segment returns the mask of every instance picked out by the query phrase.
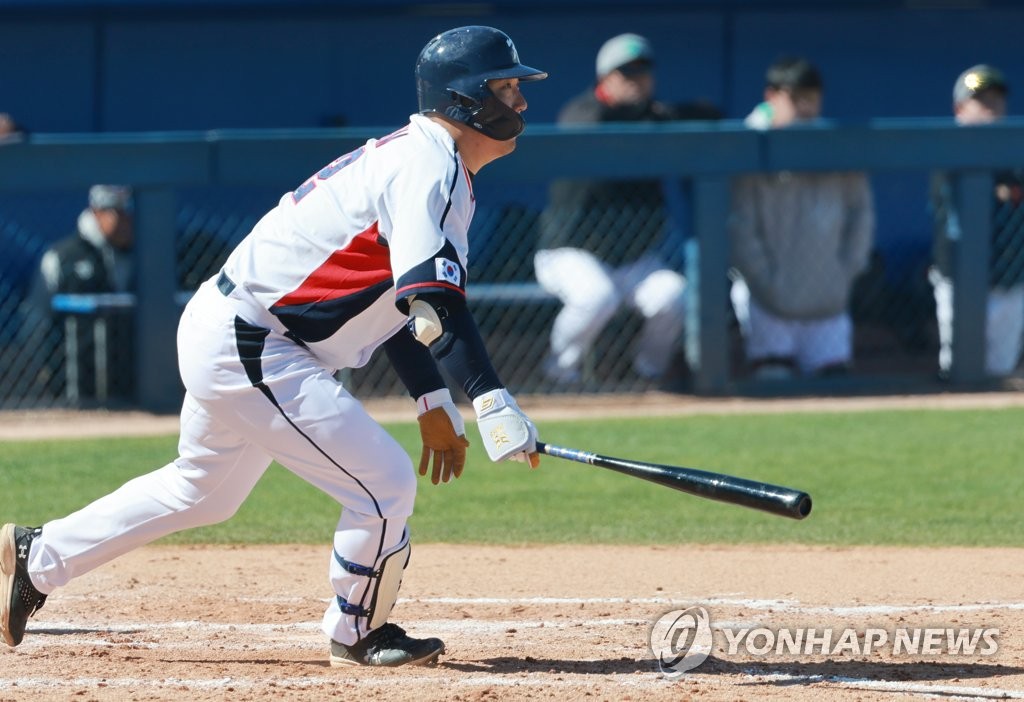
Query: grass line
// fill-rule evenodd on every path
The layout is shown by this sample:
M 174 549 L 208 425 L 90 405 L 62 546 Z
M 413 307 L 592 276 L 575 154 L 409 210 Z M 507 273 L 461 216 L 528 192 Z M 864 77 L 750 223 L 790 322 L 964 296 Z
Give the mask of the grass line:
M 762 543 L 1024 546 L 1024 520 L 1018 519 L 1023 488 L 1024 408 L 988 410 L 910 410 L 842 413 L 710 416 L 545 422 L 541 428 L 544 440 L 617 456 L 700 468 L 801 488 L 814 497 L 814 513 L 801 523 L 701 499 L 609 471 L 545 457 L 540 470 L 530 472 L 521 464 L 490 464 L 470 424 L 471 451 L 465 476 L 455 483 L 434 487 L 421 478 L 416 513 L 410 522 L 417 542 L 484 543 Z M 176 456 L 175 437 L 5 442 L 0 457 L 0 520 L 33 524 L 60 517 L 109 492 L 134 476 L 162 466 Z M 235 517 L 222 524 L 169 536 L 165 541 L 180 543 L 324 543 L 335 525 L 339 508 L 332 500 L 278 466 L 272 466 Z M 388 428 L 417 457 L 419 451 L 417 426 L 395 423 Z

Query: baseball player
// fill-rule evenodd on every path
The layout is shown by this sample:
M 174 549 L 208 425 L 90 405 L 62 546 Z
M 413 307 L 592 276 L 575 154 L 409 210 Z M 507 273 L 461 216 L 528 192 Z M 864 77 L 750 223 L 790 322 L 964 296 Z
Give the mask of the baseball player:
M 9 646 L 21 643 L 28 619 L 55 589 L 126 552 L 172 532 L 222 521 L 233 515 L 273 459 L 334 498 L 343 508 L 334 536 L 329 572 L 335 595 L 322 618 L 332 665 L 393 666 L 434 662 L 445 648 L 438 638 L 416 639 L 388 620 L 411 552 L 407 519 L 412 513 L 417 482 L 409 456 L 335 379 L 336 369 L 360 367 L 382 346 L 416 402 L 423 446 L 418 471 L 436 484 L 461 476 L 467 443 L 463 422 L 438 369 L 438 363 L 458 381 L 473 403 L 482 440 L 492 461 L 516 459 L 537 467 L 536 429 L 499 380 L 465 300 L 467 233 L 475 208 L 472 177 L 486 164 L 513 151 L 527 105 L 519 86 L 548 74 L 521 64 L 511 38 L 494 28 L 471 26 L 449 30 L 430 40 L 415 64 L 419 110 L 404 127 L 336 159 L 283 197 L 231 254 L 220 273 L 203 284 L 185 309 L 178 330 L 179 367 L 186 390 L 180 421 L 179 457 L 159 470 L 135 479 L 75 513 L 33 529 L 7 523 L 0 534 L 0 630 Z

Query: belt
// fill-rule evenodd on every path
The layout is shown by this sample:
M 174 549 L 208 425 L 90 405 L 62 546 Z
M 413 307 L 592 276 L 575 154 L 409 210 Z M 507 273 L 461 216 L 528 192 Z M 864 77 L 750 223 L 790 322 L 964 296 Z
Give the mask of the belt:
M 225 297 L 230 296 L 237 286 L 224 271 L 221 271 L 216 280 L 216 285 L 218 289 Z M 302 347 L 307 348 L 307 344 L 292 331 L 286 329 L 281 332 L 283 335 Z M 258 329 L 271 328 L 273 327 L 262 327 L 255 325 L 250 325 Z M 263 314 L 267 314 L 265 310 Z
M 216 282 L 217 289 L 225 296 L 229 296 L 233 292 L 236 287 L 236 285 L 224 271 L 221 271 L 218 276 Z

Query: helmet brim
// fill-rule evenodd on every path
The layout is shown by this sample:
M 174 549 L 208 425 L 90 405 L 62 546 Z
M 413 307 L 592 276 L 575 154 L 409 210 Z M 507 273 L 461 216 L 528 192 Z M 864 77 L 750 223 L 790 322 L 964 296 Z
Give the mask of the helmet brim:
M 487 73 L 487 80 L 503 79 L 508 78 L 516 78 L 522 81 L 534 81 L 544 79 L 548 77 L 548 73 L 525 65 L 520 64 L 505 69 L 501 69 Z

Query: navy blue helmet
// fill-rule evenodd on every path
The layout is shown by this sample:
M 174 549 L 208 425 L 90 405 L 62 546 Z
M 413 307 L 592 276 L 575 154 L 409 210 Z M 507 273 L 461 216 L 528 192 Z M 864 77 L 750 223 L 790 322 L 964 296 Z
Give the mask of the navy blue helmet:
M 436 112 L 467 125 L 491 138 L 504 141 L 518 136 L 526 126 L 522 117 L 495 97 L 486 84 L 489 79 L 517 78 L 521 81 L 541 80 L 547 77 L 547 73 L 521 64 L 517 51 L 511 39 L 499 30 L 484 26 L 467 26 L 449 30 L 434 37 L 422 50 L 416 64 L 416 78 L 419 110 L 421 114 Z

